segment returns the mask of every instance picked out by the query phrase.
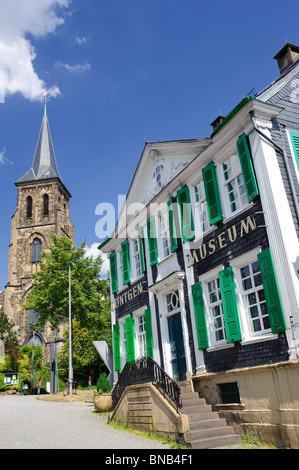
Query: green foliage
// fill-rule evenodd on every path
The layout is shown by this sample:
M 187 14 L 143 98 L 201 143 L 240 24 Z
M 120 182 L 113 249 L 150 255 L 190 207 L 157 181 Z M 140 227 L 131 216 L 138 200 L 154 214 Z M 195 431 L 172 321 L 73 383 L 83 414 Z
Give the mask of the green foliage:
M 18 342 L 16 335 L 13 330 L 14 324 L 10 322 L 7 316 L 4 312 L 5 311 L 0 311 L 0 340 L 3 340 L 6 346 L 7 343 L 12 343 L 17 346 Z
M 93 345 L 93 341 L 96 341 L 100 339 L 104 340 L 104 333 L 108 334 L 107 328 L 103 327 L 102 329 L 94 328 L 86 329 L 88 328 L 82 326 L 78 320 L 74 319 L 72 322 L 72 347 L 73 365 L 74 379 L 81 385 L 86 385 L 90 375 L 93 379 L 99 376 L 99 372 L 106 369 L 101 358 Z M 68 369 L 69 357 L 69 332 L 67 328 L 64 334 L 66 341 L 63 346 L 62 351 L 59 357 L 61 368 Z M 111 335 L 110 323 L 109 321 L 109 331 Z
M 71 295 L 72 317 L 79 321 L 82 327 L 100 329 L 108 324 L 110 319 L 109 287 L 107 279 L 99 279 L 102 263 L 101 257 L 94 258 L 85 256 L 85 241 L 77 249 L 70 238 L 66 236 L 60 237 L 53 235 L 53 245 L 48 252 L 42 252 L 42 261 L 40 265 L 40 271 L 32 275 L 35 283 L 29 294 L 27 302 L 24 306 L 27 311 L 31 309 L 39 313 L 39 320 L 35 323 L 35 328 L 43 328 L 48 321 L 55 330 L 61 324 L 68 320 L 69 310 L 69 267 L 71 267 Z
M 90 375 L 95 379 L 105 367 L 103 362 L 92 343 L 93 341 L 104 340 L 111 347 L 110 291 L 107 279 L 100 279 L 102 260 L 100 256 L 96 258 L 85 256 L 85 241 L 77 249 L 70 238 L 66 236 L 60 237 L 53 235 L 53 245 L 48 252 L 43 252 L 39 272 L 32 275 L 35 282 L 24 306 L 26 310 L 32 310 L 39 313 L 39 317 L 32 329 L 42 328 L 49 322 L 53 330 L 57 329 L 60 324 L 68 323 L 69 311 L 69 267 L 71 267 L 71 303 L 72 325 L 72 344 L 74 379 L 80 383 L 86 385 Z M 66 370 L 65 377 L 67 376 L 69 347 L 68 340 L 68 328 L 64 333 L 66 340 L 61 353 L 58 358 L 61 363 L 61 368 Z
M 110 381 L 108 380 L 107 375 L 106 373 L 102 373 L 99 378 L 97 384 L 97 391 L 100 393 L 109 393 L 111 389 Z
M 18 348 L 10 342 L 9 347 L 6 351 L 4 364 L 0 364 L 0 391 L 6 391 L 4 390 L 14 389 L 20 391 L 21 387 L 21 383 L 26 384 L 30 384 L 31 380 L 31 368 L 32 346 L 29 346 Z M 19 374 L 19 385 L 8 386 L 4 384 L 4 373 L 12 373 L 14 372 Z M 39 371 L 41 367 L 42 357 L 42 349 L 36 346 L 35 345 L 34 356 L 34 370 L 35 372 Z

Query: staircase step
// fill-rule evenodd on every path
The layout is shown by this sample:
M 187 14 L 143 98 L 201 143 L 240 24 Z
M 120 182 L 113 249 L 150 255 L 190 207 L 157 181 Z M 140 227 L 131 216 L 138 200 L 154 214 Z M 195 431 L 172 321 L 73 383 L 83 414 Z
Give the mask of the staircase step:
M 186 399 L 194 398 L 199 399 L 199 394 L 197 392 L 185 391 L 187 392 L 183 391 L 183 393 L 181 390 L 181 396 L 183 400 Z
M 209 420 L 215 418 L 215 412 L 211 411 L 207 411 L 209 412 L 196 413 L 192 414 L 188 414 L 189 422 L 191 427 L 191 423 L 192 423 Z M 181 409 L 181 413 L 184 414 L 186 414 L 182 411 Z
M 222 436 L 203 439 L 197 440 L 191 442 L 192 449 L 211 449 L 239 443 L 241 440 L 240 436 L 239 436 L 235 434 L 231 434 L 231 435 Z
M 220 427 L 203 429 L 199 430 L 198 429 L 190 432 L 190 441 L 192 442 L 209 438 L 212 438 L 226 436 L 234 434 L 233 428 L 225 425 L 226 426 Z
M 214 417 L 211 419 L 203 420 L 199 421 L 195 421 L 190 423 L 190 430 L 191 432 L 197 430 L 207 429 L 214 428 L 223 427 L 227 425 L 226 420 L 221 418 Z
M 211 405 L 207 405 L 206 403 L 201 403 L 203 404 L 198 404 L 191 406 L 185 406 L 185 404 L 181 410 L 181 413 L 184 414 L 190 415 L 191 414 L 204 413 L 212 411 L 212 409 Z
M 191 389 L 190 382 L 186 381 L 178 383 L 181 389 L 181 397 L 183 406 L 180 411 L 182 414 L 186 414 L 189 419 L 190 432 L 188 445 L 189 443 L 193 449 L 202 449 L 219 448 L 239 443 L 241 439 L 240 435 L 234 434 L 233 428 L 227 425 L 227 423 L 225 419 L 219 417 L 218 413 L 212 410 L 212 406 L 207 404 L 205 398 L 200 398 L 198 392 L 192 392 Z
M 185 396 L 182 396 L 182 399 L 183 407 L 194 406 L 200 405 L 204 405 L 206 404 L 206 400 L 203 398 L 196 397 L 196 396 L 188 398 L 185 398 Z

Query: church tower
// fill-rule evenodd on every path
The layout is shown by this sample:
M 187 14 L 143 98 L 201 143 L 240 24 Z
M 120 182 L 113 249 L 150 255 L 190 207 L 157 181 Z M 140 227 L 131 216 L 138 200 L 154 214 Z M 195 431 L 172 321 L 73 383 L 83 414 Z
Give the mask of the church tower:
M 31 274 L 38 271 L 41 258 L 41 251 L 47 250 L 51 244 L 51 234 L 61 235 L 65 234 L 74 239 L 74 229 L 69 217 L 69 203 L 71 195 L 63 183 L 57 167 L 53 144 L 45 104 L 45 110 L 37 145 L 31 169 L 15 183 L 17 188 L 17 209 L 12 217 L 11 228 L 11 242 L 9 248 L 8 282 L 5 288 L 4 303 L 4 311 L 10 320 L 15 324 L 15 328 L 20 344 L 25 345 L 33 342 L 42 346 L 53 337 L 53 332 L 47 327 L 42 331 L 33 333 L 30 329 L 30 324 L 35 321 L 34 312 L 25 310 L 22 307 L 32 286 Z

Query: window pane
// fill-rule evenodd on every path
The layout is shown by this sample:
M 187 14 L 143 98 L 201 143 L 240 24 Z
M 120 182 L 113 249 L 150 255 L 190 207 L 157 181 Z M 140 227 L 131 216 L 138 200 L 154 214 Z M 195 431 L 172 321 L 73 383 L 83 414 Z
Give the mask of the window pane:
M 258 261 L 252 263 L 241 268 L 240 272 L 241 272 L 243 291 L 247 305 L 248 319 L 251 333 L 269 332 L 271 328 L 265 300 L 265 296 L 262 283 Z
M 261 331 L 261 324 L 259 318 L 258 320 L 254 320 L 253 323 L 254 332 L 258 332 Z
M 247 266 L 249 265 L 245 266 L 242 268 L 241 269 L 241 274 L 242 278 L 248 277 L 250 274 L 249 266 Z
M 252 288 L 252 282 L 250 278 L 249 278 L 243 281 L 243 288 L 244 290 L 248 290 Z

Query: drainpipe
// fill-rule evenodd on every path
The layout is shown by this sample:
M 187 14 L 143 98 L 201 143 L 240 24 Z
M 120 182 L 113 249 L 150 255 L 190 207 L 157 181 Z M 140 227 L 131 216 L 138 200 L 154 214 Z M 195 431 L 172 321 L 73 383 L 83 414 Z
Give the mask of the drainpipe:
M 253 115 L 253 112 L 251 110 L 250 114 L 253 125 L 255 130 L 282 154 L 285 165 L 286 170 L 288 179 L 290 183 L 290 185 L 291 195 L 293 200 L 296 213 L 297 221 L 298 225 L 299 223 L 299 207 L 298 200 L 297 200 L 295 187 L 293 181 L 289 164 L 288 159 L 286 155 L 284 150 L 279 146 L 270 138 L 259 129 L 256 124 L 255 119 Z

